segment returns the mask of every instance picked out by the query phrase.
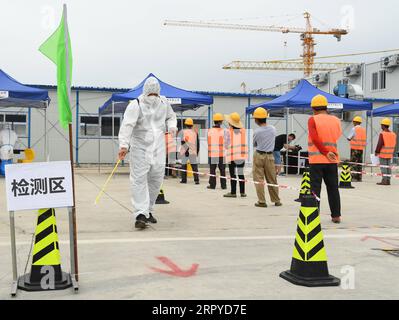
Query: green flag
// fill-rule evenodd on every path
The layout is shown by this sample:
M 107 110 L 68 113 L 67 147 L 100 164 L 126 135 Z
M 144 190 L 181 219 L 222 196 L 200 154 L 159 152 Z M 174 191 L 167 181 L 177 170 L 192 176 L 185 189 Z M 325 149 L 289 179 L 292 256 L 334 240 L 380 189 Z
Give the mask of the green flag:
M 59 26 L 53 34 L 40 46 L 39 51 L 42 53 L 57 65 L 57 91 L 59 115 L 59 120 L 61 125 L 65 130 L 68 126 L 68 124 L 72 122 L 72 115 L 70 103 L 72 68 L 72 55 L 71 46 L 67 23 L 67 13 L 66 6 L 64 3 L 62 19 Z

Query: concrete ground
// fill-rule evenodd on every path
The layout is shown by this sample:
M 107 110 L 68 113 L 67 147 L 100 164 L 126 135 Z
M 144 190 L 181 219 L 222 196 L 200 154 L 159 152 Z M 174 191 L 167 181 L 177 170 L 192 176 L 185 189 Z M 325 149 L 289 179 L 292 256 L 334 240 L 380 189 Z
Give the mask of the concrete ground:
M 341 191 L 343 211 L 343 223 L 339 225 L 331 224 L 326 194 L 322 193 L 321 216 L 330 273 L 343 279 L 341 287 L 311 288 L 296 286 L 280 278 L 279 273 L 290 268 L 299 204 L 293 201 L 298 195 L 295 190 L 280 190 L 283 207 L 255 208 L 256 196 L 253 185 L 247 184 L 248 198 L 227 199 L 222 197 L 224 191 L 219 189 L 212 191 L 206 189 L 206 178 L 201 178 L 201 185 L 196 185 L 191 181 L 186 185 L 179 184 L 177 179 L 165 180 L 164 187 L 166 198 L 172 203 L 158 206 L 155 214 L 160 222 L 144 231 L 134 231 L 132 218 L 128 211 L 131 207 L 129 196 L 129 182 L 126 168 L 122 168 L 110 183 L 107 194 L 96 207 L 93 202 L 100 187 L 105 181 L 110 170 L 104 168 L 100 175 L 95 168 L 78 169 L 76 174 L 79 253 L 80 289 L 77 295 L 70 290 L 35 293 L 20 291 L 15 299 L 399 299 L 399 258 L 377 249 L 399 248 L 399 179 L 394 180 L 392 186 L 375 186 L 379 178 L 367 176 L 363 183 L 354 183 L 355 189 Z M 9 218 L 6 211 L 4 191 L 4 180 L 0 180 L 1 199 L 0 204 L 0 299 L 10 299 L 10 286 L 12 282 L 9 225 Z M 16 216 L 18 251 L 18 266 L 20 275 L 31 268 L 27 260 L 36 220 L 36 212 L 17 212 Z M 67 218 L 66 210 L 58 209 L 57 222 L 64 271 L 69 271 L 69 260 Z M 183 270 L 195 269 L 194 263 L 199 265 L 197 271 L 189 277 L 178 277 L 157 271 L 151 268 L 168 269 L 157 257 L 166 257 Z M 279 183 L 296 187 L 300 186 L 300 176 L 279 177 Z

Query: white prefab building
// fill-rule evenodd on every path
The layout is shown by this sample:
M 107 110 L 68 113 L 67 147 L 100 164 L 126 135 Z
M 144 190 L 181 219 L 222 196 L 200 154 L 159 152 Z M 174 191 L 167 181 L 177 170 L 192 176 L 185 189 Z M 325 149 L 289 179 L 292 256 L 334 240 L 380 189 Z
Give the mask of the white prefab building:
M 129 91 L 128 89 L 122 88 L 72 87 L 72 94 L 73 134 L 74 159 L 77 164 L 114 163 L 118 150 L 118 135 L 122 114 L 108 115 L 99 117 L 98 110 L 113 93 Z M 45 134 L 47 130 L 47 147 L 49 159 L 55 161 L 69 159 L 68 131 L 61 128 L 58 121 L 57 98 L 56 88 L 53 86 L 37 85 L 35 86 L 48 90 L 51 101 L 48 111 L 25 108 L 8 108 L 0 109 L 0 129 L 4 123 L 9 123 L 19 136 L 16 149 L 23 149 L 30 147 L 34 149 L 36 156 L 35 161 L 43 161 L 47 160 L 46 151 Z M 237 112 L 241 115 L 243 123 L 245 119 L 245 109 L 248 105 L 260 103 L 266 100 L 270 100 L 277 97 L 273 95 L 215 92 L 197 92 L 212 96 L 215 103 L 211 106 L 207 106 L 177 114 L 179 128 L 186 117 L 192 117 L 194 122 L 200 129 L 201 144 L 200 153 L 201 163 L 207 163 L 207 147 L 206 130 L 211 124 L 212 114 L 219 112 L 225 114 Z
M 350 65 L 346 68 L 329 72 L 323 72 L 315 74 L 307 80 L 320 89 L 335 95 L 372 102 L 374 109 L 392 103 L 399 102 L 399 55 L 396 54 L 382 58 L 375 62 Z M 288 130 L 296 133 L 299 138 L 296 143 L 306 146 L 306 133 L 303 128 L 306 128 L 308 116 L 304 115 L 296 115 L 290 118 Z M 282 83 L 270 88 L 254 90 L 253 93 L 271 95 L 282 95 L 291 90 L 299 83 L 300 79 L 294 79 L 285 83 Z M 366 152 L 371 153 L 376 145 L 380 128 L 380 124 L 381 118 L 374 118 L 372 122 L 373 131 L 371 131 L 371 119 L 369 119 L 369 128 L 368 133 L 369 141 Z M 354 116 L 359 115 L 363 117 L 364 121 L 363 125 L 366 125 L 366 112 L 344 112 L 342 115 L 344 135 L 347 135 L 352 126 L 351 122 Z M 342 156 L 348 158 L 350 153 L 349 144 L 343 137 L 339 144 L 339 149 Z M 398 134 L 399 118 L 393 118 L 394 129 Z M 372 136 L 372 143 L 370 138 Z

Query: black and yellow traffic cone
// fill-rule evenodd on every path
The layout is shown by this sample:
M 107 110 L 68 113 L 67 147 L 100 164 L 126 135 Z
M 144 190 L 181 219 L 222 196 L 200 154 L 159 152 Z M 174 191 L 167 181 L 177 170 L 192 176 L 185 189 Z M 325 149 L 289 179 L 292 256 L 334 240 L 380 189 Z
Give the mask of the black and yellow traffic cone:
M 300 203 L 304 195 L 312 193 L 309 191 L 311 190 L 310 179 L 310 173 L 309 169 L 306 168 L 304 172 L 303 171 L 303 176 L 301 184 L 301 190 L 300 188 L 299 198 L 294 200 L 295 201 Z
M 340 279 L 330 275 L 328 271 L 326 251 L 324 247 L 323 236 L 320 223 L 319 209 L 315 198 L 311 195 L 304 195 L 302 199 L 301 207 L 297 226 L 297 230 L 291 266 L 290 270 L 280 273 L 280 277 L 294 284 L 310 287 L 333 286 L 338 286 L 340 283 Z
M 170 202 L 165 199 L 165 195 L 163 189 L 164 188 L 161 188 L 159 193 L 158 195 L 155 203 L 158 204 L 169 204 Z
M 354 188 L 351 184 L 352 179 L 351 170 L 350 166 L 348 164 L 344 163 L 343 165 L 342 163 L 342 170 L 340 176 L 339 188 Z
M 18 288 L 27 291 L 61 290 L 72 286 L 71 278 L 70 274 L 62 272 L 58 238 L 55 214 L 55 209 L 39 209 L 37 225 L 35 232 L 35 241 L 33 251 L 31 273 L 20 276 L 18 283 Z

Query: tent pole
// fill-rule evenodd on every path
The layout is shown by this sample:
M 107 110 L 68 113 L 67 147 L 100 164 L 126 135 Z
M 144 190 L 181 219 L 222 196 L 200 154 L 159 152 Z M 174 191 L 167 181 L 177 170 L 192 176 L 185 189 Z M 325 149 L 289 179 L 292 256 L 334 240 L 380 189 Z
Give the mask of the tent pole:
M 373 137 L 374 139 L 373 132 L 373 109 L 371 112 L 371 135 L 370 133 L 371 139 L 371 148 L 370 153 L 374 153 L 374 148 Z M 373 167 L 371 167 L 371 173 L 373 173 Z
M 212 109 L 211 111 L 211 105 L 209 105 L 208 108 L 208 129 L 211 128 L 211 122 L 213 111 Z M 213 106 L 212 107 L 213 109 Z
M 100 171 L 101 153 L 101 132 L 102 124 L 101 119 L 102 121 L 101 114 L 99 114 L 99 119 L 98 124 L 99 122 L 98 131 L 98 163 L 98 172 L 100 175 Z
M 44 111 L 44 125 L 45 135 L 44 140 L 45 158 L 46 158 L 45 161 L 50 161 L 49 156 L 48 145 L 48 141 L 47 124 L 47 109 L 49 105 L 48 100 L 46 103 L 46 107 Z
M 288 131 L 289 121 L 289 108 L 286 108 L 286 144 L 288 144 L 288 133 L 289 129 Z M 288 151 L 289 151 L 287 148 L 286 153 L 286 164 L 285 162 L 286 170 L 286 174 L 288 177 L 288 155 L 289 157 Z
M 112 160 L 115 165 L 115 153 L 114 136 L 114 102 L 112 102 L 112 152 L 113 150 L 112 154 L 113 160 Z
M 28 110 L 28 148 L 31 148 L 31 107 L 29 107 Z
M 368 127 L 369 117 L 366 111 L 366 143 L 365 150 L 363 156 L 363 163 L 367 162 L 366 161 L 366 157 L 368 149 L 367 138 Z

